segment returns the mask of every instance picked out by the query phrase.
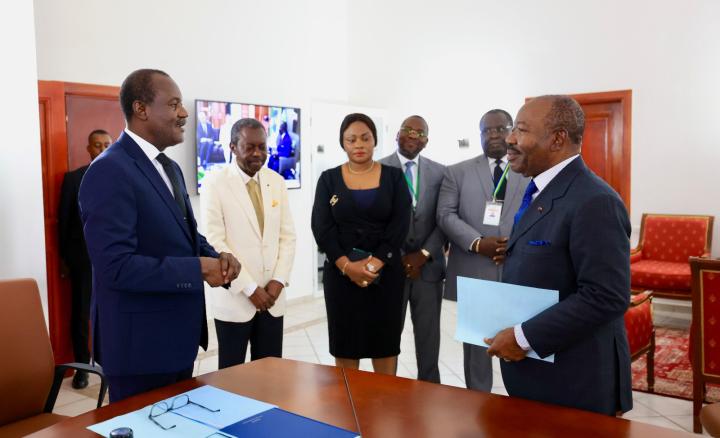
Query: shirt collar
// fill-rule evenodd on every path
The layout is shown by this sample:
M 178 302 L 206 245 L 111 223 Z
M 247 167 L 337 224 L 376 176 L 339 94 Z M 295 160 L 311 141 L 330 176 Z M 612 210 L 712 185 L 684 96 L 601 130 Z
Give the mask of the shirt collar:
M 153 145 L 149 142 L 127 128 L 125 128 L 124 132 L 133 139 L 150 161 L 154 161 L 161 152 L 158 148 Z
M 569 164 L 580 155 L 576 154 L 577 155 L 572 156 L 550 168 L 533 178 L 534 183 L 538 189 L 538 194 L 543 191 L 544 188 Z
M 237 165 L 237 160 L 236 162 L 229 164 L 228 165 L 232 166 L 242 179 L 244 184 L 247 185 L 251 179 L 255 180 L 259 185 L 259 175 L 262 169 L 260 171 L 256 172 L 254 176 L 252 177 L 251 177 L 247 174 Z
M 486 157 L 491 168 L 492 169 L 494 169 L 495 164 L 496 160 L 495 158 L 487 157 Z M 508 162 L 507 154 L 501 158 L 502 164 L 502 166 L 500 166 L 504 169 Z
M 419 154 L 412 160 L 409 159 L 402 155 L 398 150 L 396 153 L 400 161 L 401 165 L 404 171 L 407 162 L 412 161 L 415 165 L 415 169 L 417 169 L 418 168 L 420 155 Z

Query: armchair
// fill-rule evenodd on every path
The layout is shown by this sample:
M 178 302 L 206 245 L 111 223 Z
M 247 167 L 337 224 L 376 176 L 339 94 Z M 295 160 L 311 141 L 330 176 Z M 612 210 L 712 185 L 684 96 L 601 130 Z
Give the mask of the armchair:
M 646 365 L 648 392 L 654 392 L 654 363 L 655 341 L 655 330 L 653 322 L 652 309 L 652 301 L 653 295 L 650 291 L 632 295 L 630 305 L 624 316 L 625 325 L 628 339 L 631 358 L 632 362 L 646 354 Z
M 0 343 L 0 349 L 3 353 L 4 360 L 0 374 L 0 437 L 23 436 L 47 427 L 66 418 L 52 412 L 65 372 L 69 369 L 81 369 L 99 375 L 101 379 L 101 386 L 97 406 L 100 407 L 105 396 L 107 384 L 100 368 L 89 364 L 75 363 L 55 365 L 36 281 L 29 279 L 0 280 Z
M 701 429 L 699 414 L 705 399 L 706 383 L 720 383 L 720 260 L 697 258 L 690 258 L 690 264 L 692 271 L 692 319 L 690 339 L 692 352 L 691 360 L 693 373 L 693 402 L 694 430 L 697 434 Z
M 688 261 L 689 257 L 709 257 L 712 238 L 713 216 L 654 214 L 643 214 L 638 247 L 631 251 L 631 289 L 635 292 L 652 289 L 655 297 L 691 300 L 691 276 Z

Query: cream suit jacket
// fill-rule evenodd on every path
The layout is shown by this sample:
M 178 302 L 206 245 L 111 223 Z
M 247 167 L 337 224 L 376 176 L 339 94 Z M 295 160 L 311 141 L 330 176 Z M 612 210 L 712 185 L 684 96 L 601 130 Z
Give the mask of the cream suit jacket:
M 244 288 L 253 283 L 263 288 L 271 279 L 278 278 L 288 283 L 294 259 L 296 237 L 292 217 L 290 212 L 285 181 L 279 174 L 264 167 L 258 172 L 264 211 L 264 231 L 260 232 L 256 215 L 238 166 L 234 163 L 210 174 L 203 182 L 201 198 L 201 218 L 205 236 L 218 252 L 230 252 L 241 262 L 241 272 L 228 288 L 212 288 L 209 294 L 210 307 L 215 318 L 223 321 L 234 322 L 247 322 L 256 314 L 256 308 L 243 292 Z M 276 317 L 284 315 L 286 302 L 284 289 L 269 312 Z

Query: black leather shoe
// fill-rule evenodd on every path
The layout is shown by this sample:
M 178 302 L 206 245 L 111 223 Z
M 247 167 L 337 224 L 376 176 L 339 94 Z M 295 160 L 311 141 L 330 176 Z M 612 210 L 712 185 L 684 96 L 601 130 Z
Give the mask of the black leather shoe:
M 88 387 L 88 373 L 85 371 L 76 371 L 72 381 L 72 387 L 75 389 L 82 389 Z

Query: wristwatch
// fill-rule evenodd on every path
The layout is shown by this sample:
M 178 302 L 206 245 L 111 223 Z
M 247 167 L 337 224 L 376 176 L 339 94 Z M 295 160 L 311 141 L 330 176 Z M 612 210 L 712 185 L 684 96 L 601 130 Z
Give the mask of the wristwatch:
M 430 252 L 423 248 L 419 250 L 423 255 L 424 256 L 429 260 L 431 257 L 431 256 Z

